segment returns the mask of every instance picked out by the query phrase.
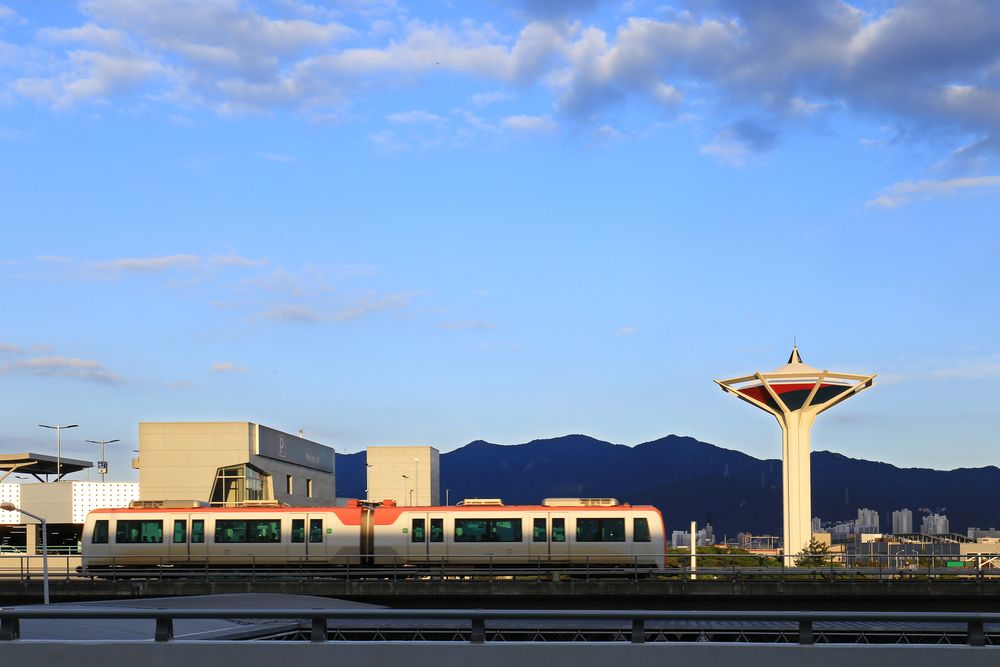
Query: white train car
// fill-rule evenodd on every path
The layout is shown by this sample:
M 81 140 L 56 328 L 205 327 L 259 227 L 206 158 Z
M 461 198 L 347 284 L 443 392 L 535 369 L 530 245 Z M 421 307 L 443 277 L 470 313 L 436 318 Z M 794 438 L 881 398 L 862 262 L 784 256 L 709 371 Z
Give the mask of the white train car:
M 280 566 L 305 562 L 315 565 L 369 565 L 448 564 L 510 566 L 529 564 L 576 565 L 636 565 L 655 568 L 664 565 L 665 539 L 662 517 L 656 507 L 622 505 L 611 499 L 554 499 L 535 506 L 506 506 L 497 502 L 441 507 L 397 507 L 391 500 L 373 508 L 353 500 L 347 507 L 144 508 L 95 510 L 88 515 L 82 535 L 83 564 L 87 571 L 110 567 L 208 565 L 215 566 Z

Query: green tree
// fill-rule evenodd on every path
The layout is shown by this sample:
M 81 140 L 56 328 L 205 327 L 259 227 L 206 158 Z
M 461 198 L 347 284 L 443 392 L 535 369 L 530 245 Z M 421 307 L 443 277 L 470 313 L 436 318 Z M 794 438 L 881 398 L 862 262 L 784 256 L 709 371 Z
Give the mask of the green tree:
M 830 553 L 830 546 L 812 537 L 809 543 L 802 552 L 797 555 L 796 561 L 796 565 L 800 567 L 821 567 L 829 565 L 833 562 Z

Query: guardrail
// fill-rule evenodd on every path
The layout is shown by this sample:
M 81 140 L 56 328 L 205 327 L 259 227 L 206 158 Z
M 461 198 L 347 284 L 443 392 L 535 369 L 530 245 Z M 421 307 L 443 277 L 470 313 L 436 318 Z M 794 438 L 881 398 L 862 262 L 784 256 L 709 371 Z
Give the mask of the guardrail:
M 190 563 L 175 564 L 170 558 L 154 556 L 112 559 L 110 566 L 81 571 L 86 557 L 49 554 L 49 578 L 66 580 L 83 579 L 225 580 L 244 579 L 252 581 L 274 579 L 300 581 L 320 579 L 338 580 L 439 581 L 451 579 L 558 581 L 564 579 L 694 580 L 736 582 L 789 582 L 810 580 L 834 583 L 880 580 L 952 581 L 1000 579 L 1000 567 L 992 567 L 993 559 L 974 556 L 965 566 L 955 567 L 948 556 L 908 556 L 905 561 L 895 556 L 870 558 L 853 565 L 830 563 L 821 565 L 763 564 L 760 556 L 740 554 L 726 555 L 699 555 L 699 561 L 712 563 L 691 568 L 684 557 L 676 567 L 655 568 L 639 564 L 639 556 L 629 564 L 608 565 L 607 555 L 575 556 L 581 561 L 574 564 L 555 564 L 539 559 L 526 565 L 523 558 L 500 556 L 462 557 L 473 562 L 457 565 L 443 559 L 427 558 L 415 563 L 404 557 L 394 557 L 391 563 L 375 566 L 350 565 L 355 556 L 292 557 L 278 566 L 273 558 L 247 554 L 244 564 L 232 565 L 235 555 L 190 557 Z M 0 581 L 29 581 L 42 575 L 42 555 L 0 555 Z M 671 554 L 666 562 L 676 562 Z
M 817 623 L 907 623 L 964 625 L 967 645 L 978 647 L 987 646 L 986 624 L 1000 624 L 1000 613 L 926 612 L 826 612 L 804 611 L 719 611 L 567 610 L 372 609 L 148 609 L 103 607 L 63 608 L 49 607 L 0 608 L 0 643 L 20 640 L 21 621 L 63 619 L 89 620 L 106 619 L 142 619 L 155 621 L 153 640 L 157 642 L 174 642 L 174 621 L 192 619 L 239 619 L 295 620 L 307 624 L 309 640 L 315 644 L 328 641 L 329 621 L 384 620 L 434 621 L 455 620 L 467 626 L 469 644 L 487 643 L 487 623 L 499 621 L 606 621 L 628 629 L 627 643 L 646 644 L 647 624 L 658 621 L 704 622 L 719 621 L 731 623 L 768 621 L 785 623 L 797 628 L 798 645 L 814 645 Z

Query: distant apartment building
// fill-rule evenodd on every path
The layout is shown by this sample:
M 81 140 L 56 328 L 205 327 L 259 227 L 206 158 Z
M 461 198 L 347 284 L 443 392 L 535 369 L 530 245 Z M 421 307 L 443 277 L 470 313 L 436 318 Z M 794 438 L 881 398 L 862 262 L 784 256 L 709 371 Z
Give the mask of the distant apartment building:
M 857 534 L 872 533 L 879 533 L 879 512 L 866 508 L 859 508 L 857 511 L 857 518 L 855 528 Z
M 820 517 L 812 517 L 812 532 L 815 533 L 822 532 L 822 522 Z
M 911 510 L 905 508 L 892 512 L 892 533 L 897 535 L 902 534 L 909 534 L 913 533 L 913 515 Z
M 949 533 L 949 522 L 946 515 L 932 514 L 925 516 L 922 520 L 920 533 L 928 535 L 937 535 Z
M 684 531 L 674 530 L 671 535 L 671 548 L 679 548 L 690 547 L 691 541 L 691 535 L 690 531 Z M 698 530 L 696 534 L 696 546 L 708 546 L 714 544 L 714 537 L 713 530 L 710 524 L 704 529 Z
M 847 521 L 849 522 L 836 523 L 831 527 L 830 532 L 833 538 L 847 538 L 855 533 L 855 521 Z

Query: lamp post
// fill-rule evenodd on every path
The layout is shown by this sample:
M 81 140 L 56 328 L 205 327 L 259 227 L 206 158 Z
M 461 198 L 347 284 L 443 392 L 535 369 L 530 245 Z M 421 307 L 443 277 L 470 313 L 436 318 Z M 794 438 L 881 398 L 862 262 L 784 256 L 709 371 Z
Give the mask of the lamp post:
M 121 441 L 117 439 L 111 440 L 87 440 L 86 442 L 94 444 L 99 444 L 101 447 L 101 460 L 99 461 L 98 468 L 101 475 L 101 479 L 102 483 L 105 482 L 106 474 L 108 469 L 107 462 L 105 455 L 105 445 Z
M 373 466 L 373 464 L 366 463 L 366 478 L 365 499 L 370 501 L 370 470 Z
M 401 477 L 403 481 L 403 488 L 402 501 L 406 501 L 407 495 L 407 484 L 406 480 L 410 479 L 408 475 L 402 474 Z
M 47 540 L 47 520 L 30 512 L 24 510 L 9 502 L 0 503 L 0 510 L 9 511 L 16 511 L 28 516 L 40 522 L 42 533 L 43 563 L 43 601 L 46 606 L 50 603 L 49 592 L 48 557 Z
M 65 429 L 78 427 L 78 424 L 62 425 L 58 424 L 54 426 L 38 424 L 41 427 L 55 430 L 57 434 L 57 477 L 56 482 L 60 481 L 61 475 L 61 430 Z

